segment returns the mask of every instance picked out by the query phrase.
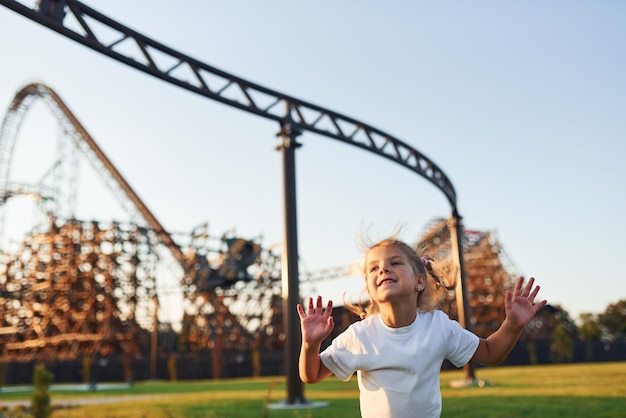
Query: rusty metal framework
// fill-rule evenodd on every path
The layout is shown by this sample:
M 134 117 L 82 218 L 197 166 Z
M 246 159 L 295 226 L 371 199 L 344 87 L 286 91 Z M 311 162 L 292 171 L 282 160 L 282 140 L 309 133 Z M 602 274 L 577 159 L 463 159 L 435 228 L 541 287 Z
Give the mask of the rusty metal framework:
M 226 234 L 218 238 L 210 236 L 207 224 L 194 229 L 185 248 L 174 241 L 55 92 L 43 84 L 29 84 L 18 92 L 5 117 L 0 134 L 0 157 L 2 161 L 0 175 L 0 212 L 16 192 L 9 181 L 12 150 L 24 115 L 35 99 L 43 99 L 55 116 L 69 142 L 87 158 L 123 205 L 130 208 L 131 222 L 124 226 L 117 222 L 106 226 L 98 222 L 59 217 L 54 204 L 45 204 L 41 208 L 49 218 L 47 224 L 33 229 L 15 253 L 2 253 L 0 264 L 0 358 L 24 359 L 48 355 L 61 360 L 83 355 L 121 353 L 133 355 L 146 350 L 144 334 L 156 326 L 159 293 L 155 281 L 156 265 L 163 261 L 161 248 L 166 247 L 181 269 L 180 291 L 185 310 L 183 342 L 186 350 L 195 351 L 220 347 L 225 349 L 248 347 L 255 345 L 276 346 L 284 339 L 280 316 L 280 255 L 262 248 L 259 242 Z M 24 185 L 23 190 L 38 190 L 38 185 Z M 43 203 L 60 198 L 52 193 Z
M 46 357 L 62 360 L 77 358 L 84 355 L 108 355 L 114 353 L 136 354 L 139 350 L 140 329 L 151 324 L 154 313 L 156 255 L 151 249 L 155 238 L 149 230 L 132 225 L 122 225 L 115 223 L 109 225 L 73 220 L 63 223 L 51 217 L 48 232 L 26 237 L 18 253 L 8 257 L 2 265 L 0 279 L 0 358 L 18 360 Z
M 24 116 L 27 111 L 35 100 L 42 99 L 56 118 L 67 138 L 73 146 L 80 150 L 101 177 L 107 186 L 129 214 L 132 220 L 138 223 L 151 228 L 159 237 L 160 241 L 168 248 L 179 263 L 184 264 L 184 255 L 180 247 L 174 242 L 172 238 L 109 159 L 73 113 L 54 90 L 42 83 L 30 83 L 17 92 L 4 118 L 0 133 L 0 221 L 2 221 L 2 215 L 3 205 L 10 196 L 9 178 L 13 148 Z
M 254 347 L 276 348 L 282 344 L 283 334 L 281 318 L 281 258 L 279 253 L 261 247 L 258 243 L 238 238 L 222 238 L 223 248 L 218 252 L 206 252 L 210 246 L 203 242 L 208 235 L 208 230 L 199 234 L 196 228 L 192 245 L 193 251 L 187 252 L 188 264 L 194 273 L 185 275 L 183 282 L 185 313 L 182 326 L 181 337 L 185 349 L 190 351 L 213 350 L 237 350 L 244 351 Z
M 463 252 L 466 274 L 466 289 L 470 306 L 469 328 L 479 336 L 486 337 L 494 333 L 503 321 L 505 316 L 504 307 L 504 295 L 507 289 L 511 289 L 514 281 L 519 275 L 516 268 L 500 242 L 493 232 L 464 229 L 463 237 Z M 427 254 L 436 259 L 442 271 L 447 272 L 446 276 L 457 277 L 456 266 L 452 259 L 450 240 L 449 220 L 439 219 L 432 221 L 426 228 L 417 246 L 419 254 Z M 440 307 L 453 318 L 458 318 L 456 295 L 453 289 L 442 300 Z
M 155 265 L 161 261 L 158 248 L 165 245 L 182 268 L 181 288 L 185 313 L 182 323 L 182 350 L 189 351 L 243 349 L 254 347 L 276 348 L 284 344 L 281 286 L 281 253 L 263 248 L 259 242 L 226 235 L 217 238 L 210 235 L 206 224 L 193 229 L 185 249 L 174 241 L 109 160 L 55 91 L 42 84 L 30 84 L 19 90 L 5 117 L 0 134 L 0 156 L 3 161 L 0 180 L 0 212 L 15 193 L 9 182 L 12 150 L 23 118 L 35 99 L 44 100 L 59 122 L 69 142 L 81 151 L 99 173 L 120 202 L 130 209 L 130 217 L 136 220 L 123 228 L 120 224 L 103 225 L 97 222 L 61 218 L 55 211 L 56 206 L 47 204 L 42 209 L 50 218 L 48 224 L 27 235 L 16 254 L 5 254 L 0 266 L 0 303 L 3 307 L 0 323 L 0 357 L 25 359 L 48 354 L 60 359 L 89 354 L 123 353 L 132 354 L 145 349 L 147 338 L 140 335 L 154 327 L 158 296 L 154 275 Z M 349 272 L 349 265 L 303 275 L 306 282 L 341 276 Z M 22 185 L 24 191 L 38 190 L 37 185 Z M 60 198 L 51 194 L 43 203 Z

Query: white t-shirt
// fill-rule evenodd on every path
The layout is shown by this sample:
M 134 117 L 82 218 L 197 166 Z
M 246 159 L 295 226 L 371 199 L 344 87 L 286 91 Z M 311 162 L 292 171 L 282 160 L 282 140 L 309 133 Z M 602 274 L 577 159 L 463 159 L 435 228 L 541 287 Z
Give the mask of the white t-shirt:
M 441 417 L 440 368 L 445 358 L 451 361 L 455 366 L 460 367 L 469 361 L 478 347 L 479 339 L 476 335 L 462 328 L 458 322 L 452 320 L 442 311 L 436 310 L 431 312 L 418 312 L 416 319 L 410 326 L 399 328 L 391 328 L 385 325 L 379 315 L 375 315 L 353 324 L 344 332 L 335 338 L 330 346 L 320 354 L 322 362 L 341 380 L 348 381 L 356 370 L 360 394 L 361 417 L 395 417 Z

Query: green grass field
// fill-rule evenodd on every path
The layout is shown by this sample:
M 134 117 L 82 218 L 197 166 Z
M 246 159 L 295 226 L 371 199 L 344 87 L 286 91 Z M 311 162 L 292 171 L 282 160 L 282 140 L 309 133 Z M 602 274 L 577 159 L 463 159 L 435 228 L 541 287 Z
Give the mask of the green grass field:
M 347 384 L 333 378 L 316 385 L 305 385 L 305 397 L 311 401 L 323 401 L 328 403 L 327 408 L 275 409 L 267 406 L 279 404 L 285 397 L 285 381 L 283 377 L 269 378 L 170 383 L 166 382 L 151 382 L 139 383 L 128 389 L 85 392 L 58 390 L 51 392 L 52 403 L 56 408 L 52 416 L 73 418 L 102 417 L 114 418 L 131 417 L 162 418 L 203 417 L 251 417 L 286 418 L 359 417 L 358 390 L 355 377 Z M 462 378 L 462 371 L 447 371 L 442 373 L 443 417 L 479 417 L 483 418 L 520 417 L 626 417 L 626 362 L 563 365 L 482 368 L 477 370 L 477 377 L 489 383 L 484 387 L 450 388 L 450 382 Z M 30 399 L 30 392 L 0 392 L 0 402 Z M 0 417 L 28 417 L 16 408 L 5 408 L 0 408 Z M 114 402 L 76 406 L 77 399 L 109 398 Z

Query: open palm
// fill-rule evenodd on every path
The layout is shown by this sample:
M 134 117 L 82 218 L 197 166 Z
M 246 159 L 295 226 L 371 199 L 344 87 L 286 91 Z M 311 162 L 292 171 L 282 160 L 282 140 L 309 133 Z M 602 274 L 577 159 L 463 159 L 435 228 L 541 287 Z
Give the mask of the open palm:
M 540 289 L 539 286 L 532 287 L 535 279 L 531 277 L 524 287 L 524 278 L 520 277 L 515 286 L 513 292 L 507 291 L 505 298 L 505 309 L 507 318 L 522 329 L 547 302 L 546 299 L 536 304 L 534 301 Z
M 323 308 L 322 300 L 321 296 L 317 296 L 316 307 L 314 307 L 312 298 L 309 298 L 308 311 L 306 314 L 302 305 L 298 304 L 297 308 L 301 323 L 302 337 L 304 342 L 311 343 L 319 343 L 329 336 L 334 326 L 333 316 L 331 316 L 332 310 L 332 301 L 329 301 L 325 310 Z

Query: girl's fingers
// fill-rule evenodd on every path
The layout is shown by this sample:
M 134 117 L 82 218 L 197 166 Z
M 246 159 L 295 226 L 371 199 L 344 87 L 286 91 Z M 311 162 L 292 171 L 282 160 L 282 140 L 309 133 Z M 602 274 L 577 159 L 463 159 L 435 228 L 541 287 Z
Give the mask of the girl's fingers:
M 528 297 L 530 293 L 534 282 L 534 278 L 532 276 L 528 281 L 524 287 L 523 291 L 521 294 L 522 296 L 527 297 Z
M 523 277 L 519 277 L 519 278 L 515 285 L 514 290 L 514 296 L 520 295 L 521 294 L 521 290 L 524 279 Z
M 317 297 L 317 302 L 316 313 L 321 314 L 323 312 L 322 303 L 322 297 L 320 296 Z
M 533 309 L 536 314 L 547 302 L 545 300 L 533 305 Z
M 313 298 L 308 298 L 308 315 L 322 315 L 329 316 L 332 312 L 332 301 L 330 300 L 328 301 L 325 311 L 322 305 L 323 301 L 321 296 L 318 296 L 316 300 L 315 307 L 314 305 Z M 297 309 L 298 313 L 301 318 L 305 318 L 307 316 L 302 305 L 298 304 Z
M 529 296 L 529 300 L 532 302 L 536 297 L 540 289 L 540 286 L 536 286 Z
M 528 287 L 531 282 L 530 280 L 523 286 L 523 290 L 522 288 L 520 295 L 524 297 L 528 296 L 529 292 L 529 288 Z
M 322 306 L 322 297 L 318 296 L 316 299 L 315 306 L 314 305 L 313 298 L 308 298 L 308 315 L 314 315 L 316 314 L 321 315 L 325 312 Z M 301 305 L 298 305 L 298 313 L 302 312 L 302 317 L 306 316 L 305 312 Z M 327 311 L 332 309 L 332 301 L 329 301 L 327 307 Z

